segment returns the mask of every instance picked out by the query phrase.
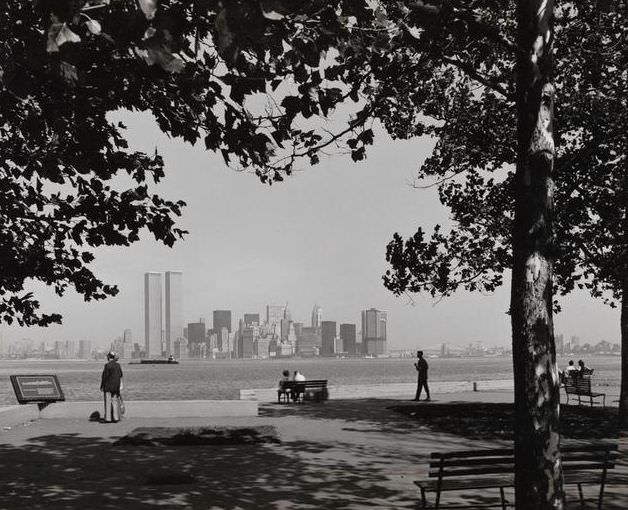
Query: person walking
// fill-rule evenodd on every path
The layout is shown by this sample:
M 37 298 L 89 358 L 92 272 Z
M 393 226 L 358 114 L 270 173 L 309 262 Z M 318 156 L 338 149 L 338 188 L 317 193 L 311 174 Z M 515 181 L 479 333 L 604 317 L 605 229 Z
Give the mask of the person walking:
M 422 390 L 424 387 L 427 396 L 425 400 L 430 401 L 431 400 L 430 395 L 428 384 L 428 365 L 427 361 L 423 358 L 423 351 L 418 350 L 417 353 L 417 361 L 414 365 L 417 372 L 417 387 L 416 394 L 414 400 L 419 401 Z
M 107 355 L 107 362 L 104 367 L 101 379 L 100 391 L 104 392 L 104 400 L 105 412 L 104 423 L 115 423 L 119 421 L 120 417 L 120 402 L 119 400 L 123 374 L 120 366 L 116 360 L 116 354 L 110 351 Z

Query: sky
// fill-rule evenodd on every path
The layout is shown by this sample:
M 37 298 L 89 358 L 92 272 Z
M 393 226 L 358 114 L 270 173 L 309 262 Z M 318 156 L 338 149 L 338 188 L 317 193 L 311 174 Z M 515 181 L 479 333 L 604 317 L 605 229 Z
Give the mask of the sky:
M 63 325 L 46 328 L 2 327 L 1 334 L 4 343 L 24 338 L 42 341 L 91 339 L 94 345 L 106 347 L 127 328 L 132 329 L 134 341 L 144 344 L 143 274 L 148 271 L 183 270 L 184 322 L 194 322 L 203 317 L 210 326 L 214 309 L 232 309 L 234 326 L 244 313 L 265 313 L 265 305 L 288 305 L 294 320 L 308 324 L 315 303 L 323 307 L 323 319 L 360 324 L 360 310 L 374 307 L 388 312 L 388 349 L 431 348 L 443 342 L 461 346 L 480 341 L 485 345 L 510 345 L 510 322 L 506 312 L 509 299 L 508 276 L 504 287 L 491 295 L 461 293 L 436 303 L 430 296 L 396 297 L 383 287 L 382 276 L 386 270 L 385 249 L 394 232 L 412 236 L 419 225 L 429 229 L 436 223 L 450 225 L 447 210 L 440 205 L 435 188 L 417 190 L 410 185 L 418 168 L 433 146 L 433 140 L 393 141 L 380 129 L 365 161 L 355 164 L 348 156 L 338 155 L 325 158 L 315 167 L 304 167 L 281 183 L 270 186 L 261 183 L 254 174 L 227 169 L 221 157 L 162 134 L 149 114 L 126 113 L 117 115 L 127 124 L 130 147 L 152 153 L 156 146 L 166 162 L 166 178 L 154 189 L 167 198 L 187 201 L 180 225 L 190 233 L 172 249 L 157 243 L 146 233 L 141 241 L 129 247 L 97 249 L 93 268 L 99 277 L 120 287 L 120 294 L 104 301 L 85 303 L 78 294 L 70 292 L 60 300 L 47 288 L 32 286 L 44 310 L 60 312 L 64 317 Z M 582 342 L 619 341 L 619 313 L 581 291 L 561 300 L 564 309 L 555 319 L 556 333 L 579 336 Z

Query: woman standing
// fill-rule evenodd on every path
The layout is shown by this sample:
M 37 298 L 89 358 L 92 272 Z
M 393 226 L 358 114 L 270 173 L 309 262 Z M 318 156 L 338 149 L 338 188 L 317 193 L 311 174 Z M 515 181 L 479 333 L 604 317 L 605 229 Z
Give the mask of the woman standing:
M 116 354 L 110 351 L 107 355 L 107 362 L 104 367 L 101 380 L 100 390 L 104 392 L 105 417 L 104 419 L 105 423 L 114 423 L 118 422 L 120 418 L 119 409 L 119 401 L 122 375 L 122 370 L 116 359 Z

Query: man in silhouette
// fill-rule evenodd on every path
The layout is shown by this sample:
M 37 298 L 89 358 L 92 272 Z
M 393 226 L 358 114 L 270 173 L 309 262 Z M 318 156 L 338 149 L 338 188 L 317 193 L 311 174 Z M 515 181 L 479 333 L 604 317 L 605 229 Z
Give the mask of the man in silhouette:
M 104 394 L 105 412 L 104 423 L 115 423 L 119 421 L 120 417 L 119 413 L 121 381 L 123 375 L 121 367 L 116 360 L 117 358 L 114 352 L 107 353 L 107 363 L 104 367 L 102 375 L 100 389 Z
M 427 380 L 428 382 L 428 365 L 427 361 L 423 358 L 423 351 L 417 351 L 417 361 L 414 365 L 417 372 L 418 379 L 417 380 L 417 388 L 415 397 L 414 401 L 419 401 L 422 390 L 424 387 L 427 396 L 425 400 L 430 401 L 431 400 Z

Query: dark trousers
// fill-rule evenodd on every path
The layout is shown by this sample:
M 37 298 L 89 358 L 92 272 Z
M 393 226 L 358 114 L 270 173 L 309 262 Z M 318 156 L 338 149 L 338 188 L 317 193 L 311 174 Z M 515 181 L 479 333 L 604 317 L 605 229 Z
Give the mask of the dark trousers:
M 423 388 L 425 388 L 425 391 L 427 395 L 427 398 L 430 399 L 430 394 L 427 379 L 418 379 L 417 384 L 417 388 L 415 398 L 415 400 L 419 400 Z

